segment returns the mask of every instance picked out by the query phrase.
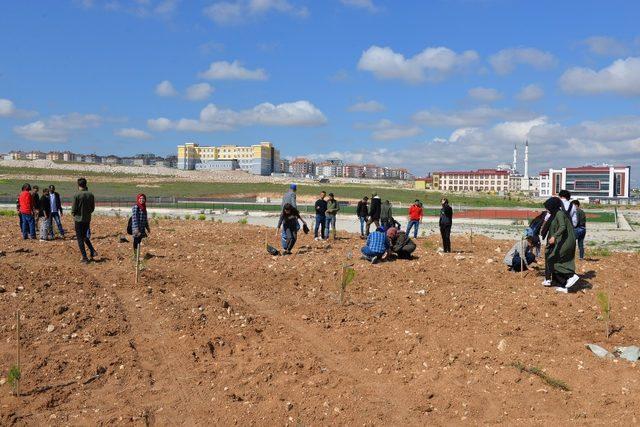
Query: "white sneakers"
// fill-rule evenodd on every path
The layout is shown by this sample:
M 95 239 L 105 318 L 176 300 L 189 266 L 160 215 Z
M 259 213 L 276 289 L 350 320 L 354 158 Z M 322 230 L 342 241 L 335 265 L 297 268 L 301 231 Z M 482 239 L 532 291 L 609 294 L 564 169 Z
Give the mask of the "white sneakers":
M 579 276 L 575 274 L 570 278 L 568 279 L 565 285 L 565 289 L 569 290 L 578 282 L 579 278 Z
M 556 291 L 562 293 L 568 293 L 568 289 L 566 288 L 560 287 L 556 287 Z
M 551 280 L 545 279 L 542 283 L 543 286 L 548 287 L 552 286 Z

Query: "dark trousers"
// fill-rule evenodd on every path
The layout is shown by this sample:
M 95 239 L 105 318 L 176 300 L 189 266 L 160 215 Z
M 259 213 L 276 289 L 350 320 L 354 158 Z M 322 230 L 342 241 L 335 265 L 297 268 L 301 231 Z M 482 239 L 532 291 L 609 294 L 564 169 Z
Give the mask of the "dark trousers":
M 87 260 L 87 256 L 85 248 L 85 244 L 89 249 L 91 257 L 95 256 L 95 251 L 91 243 L 88 233 L 90 226 L 90 222 L 75 222 L 75 230 L 79 248 L 82 256 L 83 260 Z
M 561 273 L 555 272 L 553 273 L 552 284 L 554 286 L 563 287 L 565 286 L 568 279 L 574 275 L 571 273 Z
M 285 251 L 291 251 L 295 245 L 297 238 L 297 229 L 292 228 L 284 226 L 282 232 L 282 246 Z
M 516 252 L 515 256 L 513 257 L 512 264 L 512 270 L 516 272 L 520 272 L 521 271 L 521 267 L 524 267 L 524 270 L 528 270 L 528 267 L 525 265 L 523 265 L 520 255 Z M 526 256 L 526 263 L 529 264 L 535 262 L 535 256 L 532 252 L 527 252 L 525 256 Z
M 54 238 L 54 231 L 53 222 L 55 222 L 60 234 L 64 237 L 65 232 L 62 225 L 60 214 L 57 212 L 52 212 L 50 218 L 53 220 L 49 231 L 49 234 L 52 239 Z
M 450 238 L 451 228 L 451 224 L 447 224 L 449 225 L 440 225 L 440 229 L 444 252 L 449 253 L 451 252 L 451 242 Z
M 133 247 L 134 251 L 137 249 L 142 240 L 145 236 L 141 234 L 140 236 L 133 236 Z
M 584 241 L 586 234 L 586 228 L 582 227 L 576 227 L 575 229 L 575 233 L 577 241 L 577 245 L 579 250 L 579 257 L 580 259 L 584 259 L 585 252 L 584 249 Z
M 318 238 L 319 237 L 324 238 L 325 234 L 325 215 L 322 215 L 316 214 L 315 220 L 314 233 L 314 238 Z M 320 234 L 319 236 L 319 232 L 320 230 Z
M 369 218 L 369 219 L 366 224 L 366 235 L 367 237 L 370 233 L 370 226 L 373 224 L 375 224 L 377 229 L 378 228 L 380 227 L 380 222 L 379 218 Z

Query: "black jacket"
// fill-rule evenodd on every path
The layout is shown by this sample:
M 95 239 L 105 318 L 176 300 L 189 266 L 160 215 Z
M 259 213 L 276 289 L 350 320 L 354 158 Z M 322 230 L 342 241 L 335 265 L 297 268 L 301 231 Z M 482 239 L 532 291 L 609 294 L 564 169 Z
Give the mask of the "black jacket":
M 397 254 L 398 258 L 402 258 L 407 259 L 411 258 L 411 254 L 415 251 L 416 247 L 415 243 L 409 238 L 406 233 L 401 231 L 398 234 L 392 247 L 392 252 Z
M 375 197 L 371 199 L 371 204 L 369 210 L 369 215 L 372 220 L 379 220 L 381 215 L 381 199 L 376 197 Z
M 448 226 L 452 225 L 452 221 L 453 213 L 451 206 L 447 205 L 444 205 L 441 209 L 440 214 L 439 225 L 442 226 Z
M 362 200 L 358 202 L 356 211 L 357 217 L 365 217 L 365 218 L 369 216 L 368 208 L 368 204 Z
M 51 214 L 51 207 L 50 203 L 49 196 L 43 194 L 40 198 L 38 205 L 39 214 L 37 215 L 40 217 L 49 217 Z
M 321 215 L 324 216 L 326 212 L 327 208 L 327 201 L 322 199 L 318 199 L 315 203 L 315 211 L 317 215 Z

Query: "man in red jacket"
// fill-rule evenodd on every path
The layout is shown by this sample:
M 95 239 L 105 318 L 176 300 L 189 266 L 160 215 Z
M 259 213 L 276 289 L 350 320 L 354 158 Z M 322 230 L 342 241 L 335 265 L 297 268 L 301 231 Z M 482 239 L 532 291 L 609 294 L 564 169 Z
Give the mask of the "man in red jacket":
M 410 206 L 409 211 L 409 221 L 407 226 L 406 235 L 410 235 L 411 229 L 414 228 L 414 238 L 418 238 L 418 233 L 419 225 L 422 220 L 423 216 L 423 210 L 421 202 L 419 200 L 415 200 L 414 204 Z
M 21 193 L 18 200 L 19 206 L 19 213 L 22 219 L 21 224 L 23 239 L 28 239 L 26 238 L 36 239 L 35 222 L 34 214 L 36 207 L 34 204 L 34 200 L 31 193 L 31 187 L 28 183 L 23 185 Z

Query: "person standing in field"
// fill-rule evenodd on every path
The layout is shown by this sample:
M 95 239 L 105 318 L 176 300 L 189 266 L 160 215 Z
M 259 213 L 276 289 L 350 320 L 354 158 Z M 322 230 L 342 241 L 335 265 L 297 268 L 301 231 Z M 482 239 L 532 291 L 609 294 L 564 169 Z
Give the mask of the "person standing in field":
M 364 196 L 362 200 L 358 202 L 356 212 L 358 218 L 360 223 L 360 236 L 363 240 L 365 236 L 365 225 L 368 219 L 369 214 L 368 209 L 368 197 Z
M 32 187 L 27 183 L 22 186 L 22 191 L 18 200 L 18 207 L 21 219 L 21 228 L 23 239 L 31 238 L 36 240 L 35 221 L 34 215 L 37 209 L 37 205 L 34 203 L 34 199 L 32 195 Z
M 146 202 L 146 194 L 139 194 L 136 199 L 136 205 L 132 206 L 131 226 L 132 230 L 134 255 L 143 238 L 148 236 L 150 234 L 150 230 L 147 213 Z
M 49 232 L 51 225 L 51 208 L 49 196 L 49 189 L 45 187 L 39 201 L 39 211 L 38 216 L 40 219 L 40 241 L 45 241 L 49 239 Z
M 314 238 L 315 241 L 322 240 L 325 234 L 326 220 L 327 201 L 325 200 L 326 196 L 326 191 L 321 191 L 319 199 L 315 203 L 315 215 Z
M 297 185 L 293 182 L 290 186 L 289 190 L 285 193 L 282 200 L 281 207 L 284 207 L 285 204 L 290 204 L 292 207 L 297 209 Z
M 39 207 L 40 203 L 39 186 L 37 185 L 33 185 L 31 190 L 32 204 L 34 212 L 34 226 L 36 230 L 36 232 L 39 232 Z
M 577 226 L 577 215 L 575 207 L 572 203 L 571 198 L 571 194 L 568 190 L 564 189 L 557 194 L 562 202 L 562 209 L 567 215 L 569 217 L 574 228 Z
M 414 238 L 418 238 L 419 225 L 423 218 L 423 210 L 421 202 L 419 200 L 415 200 L 414 204 L 410 206 L 409 211 L 409 220 L 406 231 L 406 235 L 410 235 L 412 228 L 414 229 Z
M 560 292 L 567 293 L 578 283 L 579 278 L 575 273 L 575 260 L 576 238 L 573 226 L 569 215 L 565 215 L 563 207 L 563 203 L 559 198 L 551 197 L 543 204 L 550 214 L 547 242 L 545 253 L 545 259 L 548 269 L 551 274 L 551 280 L 545 279 L 543 286 L 557 286 L 556 290 Z
M 573 200 L 572 203 L 576 212 L 577 224 L 574 231 L 576 236 L 579 253 L 579 259 L 584 260 L 585 251 L 584 248 L 584 240 L 586 236 L 586 216 L 585 212 L 581 209 L 579 200 Z
M 332 234 L 334 241 L 336 238 L 336 218 L 337 214 L 340 209 L 339 205 L 335 198 L 333 193 L 329 193 L 329 198 L 327 204 L 327 208 L 325 216 L 326 226 L 326 232 L 325 239 L 329 239 L 330 232 Z
M 50 184 L 49 189 L 49 193 L 51 216 L 51 222 L 49 235 L 51 239 L 54 239 L 54 230 L 53 223 L 55 223 L 62 238 L 64 239 L 65 232 L 62 225 L 61 219 L 63 212 L 60 195 L 55 190 L 55 186 Z
M 380 219 L 381 225 L 385 230 L 390 228 L 395 225 L 395 221 L 393 217 L 392 206 L 389 200 L 385 200 L 381 205 L 381 210 Z
M 453 210 L 450 206 L 447 198 L 443 198 L 441 201 L 441 205 L 442 205 L 440 213 L 439 225 L 440 229 L 443 246 L 443 250 L 446 254 L 451 252 L 451 243 L 450 236 L 452 225 Z
M 370 231 L 370 226 L 375 223 L 376 228 L 380 228 L 381 209 L 381 205 L 382 205 L 380 197 L 375 193 L 373 193 L 369 210 L 369 218 L 366 224 L 366 236 L 368 236 Z
M 88 263 L 89 259 L 86 254 L 85 245 L 89 248 L 91 260 L 96 256 L 96 252 L 90 240 L 88 233 L 90 229 L 91 216 L 95 209 L 95 202 L 94 195 L 88 190 L 86 178 L 80 178 L 77 180 L 78 190 L 74 197 L 71 212 L 74 218 L 76 236 L 78 244 L 82 256 L 81 263 Z

